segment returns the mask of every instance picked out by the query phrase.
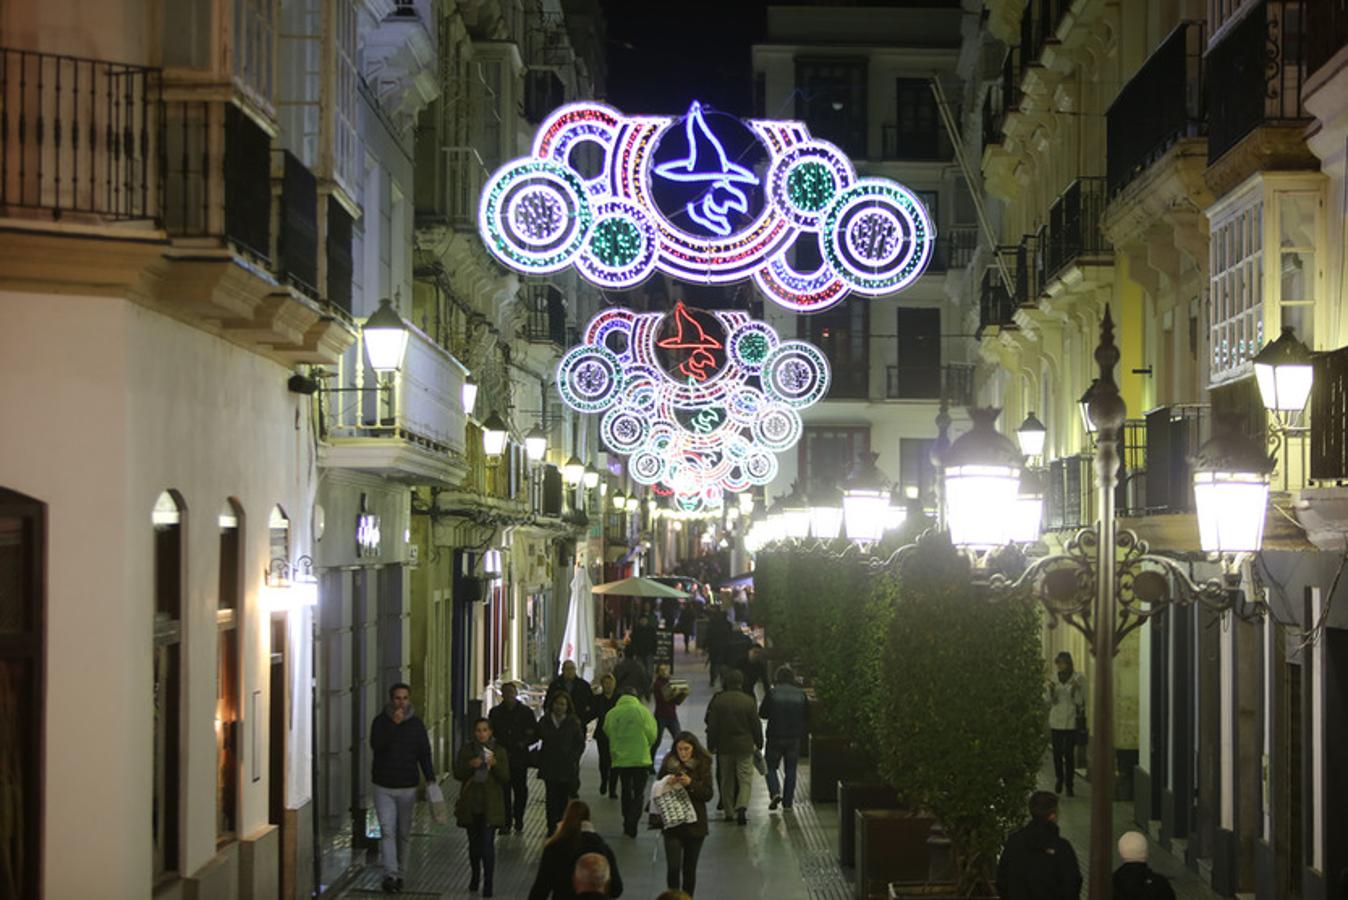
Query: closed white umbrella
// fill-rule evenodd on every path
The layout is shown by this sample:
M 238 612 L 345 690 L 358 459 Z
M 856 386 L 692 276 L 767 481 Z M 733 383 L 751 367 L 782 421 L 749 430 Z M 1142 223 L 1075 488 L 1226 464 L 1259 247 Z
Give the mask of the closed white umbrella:
M 570 660 L 575 663 L 579 676 L 591 681 L 594 674 L 593 650 L 595 637 L 592 591 L 592 583 L 584 567 L 578 566 L 572 581 L 570 601 L 560 656 L 562 662 Z

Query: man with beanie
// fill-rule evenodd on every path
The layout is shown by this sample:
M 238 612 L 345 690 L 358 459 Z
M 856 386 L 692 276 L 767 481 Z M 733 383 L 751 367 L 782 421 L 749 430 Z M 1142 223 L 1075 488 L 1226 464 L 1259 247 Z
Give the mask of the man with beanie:
M 1148 841 L 1145 835 L 1136 831 L 1128 831 L 1118 840 L 1118 850 L 1122 863 L 1113 874 L 1113 896 L 1118 900 L 1175 900 L 1175 894 L 1167 878 L 1148 867 Z
M 1058 797 L 1050 791 L 1036 791 L 1029 799 L 1030 822 L 1007 837 L 997 868 L 996 887 L 1000 900 L 1079 900 L 1083 881 L 1076 856 L 1071 844 L 1060 835 L 1058 825 Z

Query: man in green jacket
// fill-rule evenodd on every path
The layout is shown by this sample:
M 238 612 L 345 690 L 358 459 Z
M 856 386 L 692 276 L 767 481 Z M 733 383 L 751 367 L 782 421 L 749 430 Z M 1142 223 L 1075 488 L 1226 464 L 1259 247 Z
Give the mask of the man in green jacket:
M 623 693 L 603 719 L 603 729 L 609 740 L 613 773 L 619 777 L 621 785 L 621 805 L 624 823 L 624 833 L 631 837 L 636 837 L 645 799 L 648 773 L 652 765 L 651 749 L 660 733 L 652 712 L 639 700 L 632 688 L 625 688 Z

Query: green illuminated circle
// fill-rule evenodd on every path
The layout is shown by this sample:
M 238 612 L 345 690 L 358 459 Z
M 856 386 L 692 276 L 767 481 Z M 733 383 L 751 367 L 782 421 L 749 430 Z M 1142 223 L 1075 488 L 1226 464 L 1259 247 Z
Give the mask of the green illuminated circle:
M 625 217 L 612 216 L 601 220 L 593 228 L 590 240 L 590 251 L 601 263 L 612 268 L 622 268 L 632 263 L 641 253 L 643 239 L 640 231 L 636 225 Z
M 766 356 L 770 348 L 766 337 L 760 333 L 752 332 L 745 335 L 738 343 L 738 351 L 742 360 L 752 365 L 760 364 Z
M 827 166 L 822 163 L 811 160 L 802 163 L 791 170 L 787 177 L 787 194 L 792 205 L 801 210 L 809 212 L 818 212 L 826 206 L 836 193 L 836 186 L 834 177 Z

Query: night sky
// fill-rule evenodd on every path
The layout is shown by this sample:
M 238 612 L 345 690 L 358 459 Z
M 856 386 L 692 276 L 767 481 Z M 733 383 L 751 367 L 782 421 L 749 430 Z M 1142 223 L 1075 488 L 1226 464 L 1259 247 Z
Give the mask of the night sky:
M 740 116 L 752 115 L 753 96 L 750 45 L 762 39 L 766 2 L 743 0 L 604 0 L 609 42 L 608 101 L 625 113 L 682 115 L 694 98 L 702 101 L 704 105 Z

